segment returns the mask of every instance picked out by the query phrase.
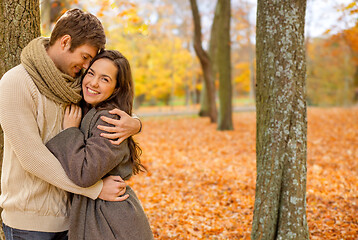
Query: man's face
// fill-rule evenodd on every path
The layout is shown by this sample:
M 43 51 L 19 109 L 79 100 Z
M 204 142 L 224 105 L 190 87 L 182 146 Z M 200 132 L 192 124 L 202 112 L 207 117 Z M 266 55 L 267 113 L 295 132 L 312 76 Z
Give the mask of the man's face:
M 87 69 L 92 58 L 97 54 L 98 50 L 99 49 L 89 44 L 85 44 L 78 47 L 72 52 L 70 50 L 70 46 L 66 46 L 61 55 L 61 59 L 57 62 L 57 67 L 63 72 L 73 77 L 77 77 L 81 74 L 81 70 L 83 69 Z

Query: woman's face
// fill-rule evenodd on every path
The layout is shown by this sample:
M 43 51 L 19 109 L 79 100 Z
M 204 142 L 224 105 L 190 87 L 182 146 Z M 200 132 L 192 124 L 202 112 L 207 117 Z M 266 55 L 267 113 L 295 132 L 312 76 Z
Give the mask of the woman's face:
M 82 82 L 82 87 L 83 95 L 85 102 L 91 105 L 91 106 L 95 106 L 109 98 L 115 90 L 117 79 L 116 80 L 118 70 L 115 64 L 110 60 L 106 58 L 102 58 L 95 61 L 89 69 Z

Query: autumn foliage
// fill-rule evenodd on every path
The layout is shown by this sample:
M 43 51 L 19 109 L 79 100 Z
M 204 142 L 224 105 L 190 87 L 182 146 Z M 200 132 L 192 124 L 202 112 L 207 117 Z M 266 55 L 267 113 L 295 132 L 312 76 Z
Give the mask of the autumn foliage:
M 234 117 L 234 131 L 217 132 L 215 124 L 210 124 L 208 119 L 189 117 L 165 118 L 144 118 L 144 130 L 137 138 L 143 150 L 142 162 L 150 169 L 148 173 L 134 176 L 130 182 L 141 200 L 148 216 L 156 239 L 249 239 L 250 235 L 255 191 L 255 112 L 237 113 Z M 358 167 L 358 108 L 338 109 L 323 109 L 313 108 L 308 111 L 308 161 L 307 202 L 307 215 L 311 239 L 357 239 L 358 235 L 358 177 L 357 173 Z

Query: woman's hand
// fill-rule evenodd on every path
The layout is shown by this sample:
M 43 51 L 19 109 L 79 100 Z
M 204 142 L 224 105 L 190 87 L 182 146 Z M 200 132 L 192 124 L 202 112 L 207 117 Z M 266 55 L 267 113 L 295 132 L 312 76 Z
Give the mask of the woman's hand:
M 81 120 L 82 116 L 82 110 L 79 106 L 72 104 L 66 107 L 63 122 L 63 129 L 65 129 L 73 127 L 79 127 L 80 125 Z
M 97 197 L 99 198 L 106 201 L 122 201 L 126 200 L 129 196 L 128 194 L 125 194 L 127 185 L 123 179 L 119 176 L 115 176 L 111 175 L 103 179 L 103 187 L 99 196 Z

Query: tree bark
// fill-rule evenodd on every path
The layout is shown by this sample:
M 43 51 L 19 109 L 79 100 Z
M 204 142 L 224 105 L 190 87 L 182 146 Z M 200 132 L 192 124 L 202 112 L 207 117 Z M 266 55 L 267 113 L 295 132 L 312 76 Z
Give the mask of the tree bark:
M 219 98 L 220 106 L 218 124 L 218 130 L 233 130 L 232 111 L 232 93 L 231 70 L 231 50 L 230 29 L 231 11 L 231 7 L 230 0 L 218 0 L 218 4 L 219 14 L 220 15 L 217 33 L 217 42 L 218 46 L 217 53 L 217 61 L 216 59 L 219 75 Z
M 0 79 L 5 72 L 20 63 L 20 58 L 21 50 L 33 39 L 40 36 L 40 21 L 39 0 L 2 0 L 0 4 Z M 1 163 L 0 167 L 2 166 L 3 148 L 3 133 L 0 127 L 0 153 Z M 1 238 L 4 239 L 3 233 L 1 230 Z
M 304 38 L 304 32 L 306 0 L 277 0 L 273 1 L 258 1 L 257 20 L 257 94 L 256 98 L 257 110 L 257 138 L 256 142 L 257 160 L 257 170 L 256 191 L 251 239 L 280 239 L 284 240 L 295 239 L 309 239 L 308 227 L 306 216 L 306 162 L 307 148 L 306 91 L 305 87 L 306 75 L 306 68 Z
M 201 64 L 202 69 L 207 92 L 208 96 L 209 113 L 210 121 L 213 123 L 217 122 L 217 110 L 215 100 L 215 87 L 214 82 L 212 78 L 212 71 L 213 73 L 212 63 L 208 54 L 203 48 L 202 45 L 201 22 L 197 5 L 196 0 L 190 0 L 191 7 L 193 16 L 194 26 L 194 48 L 197 55 Z

